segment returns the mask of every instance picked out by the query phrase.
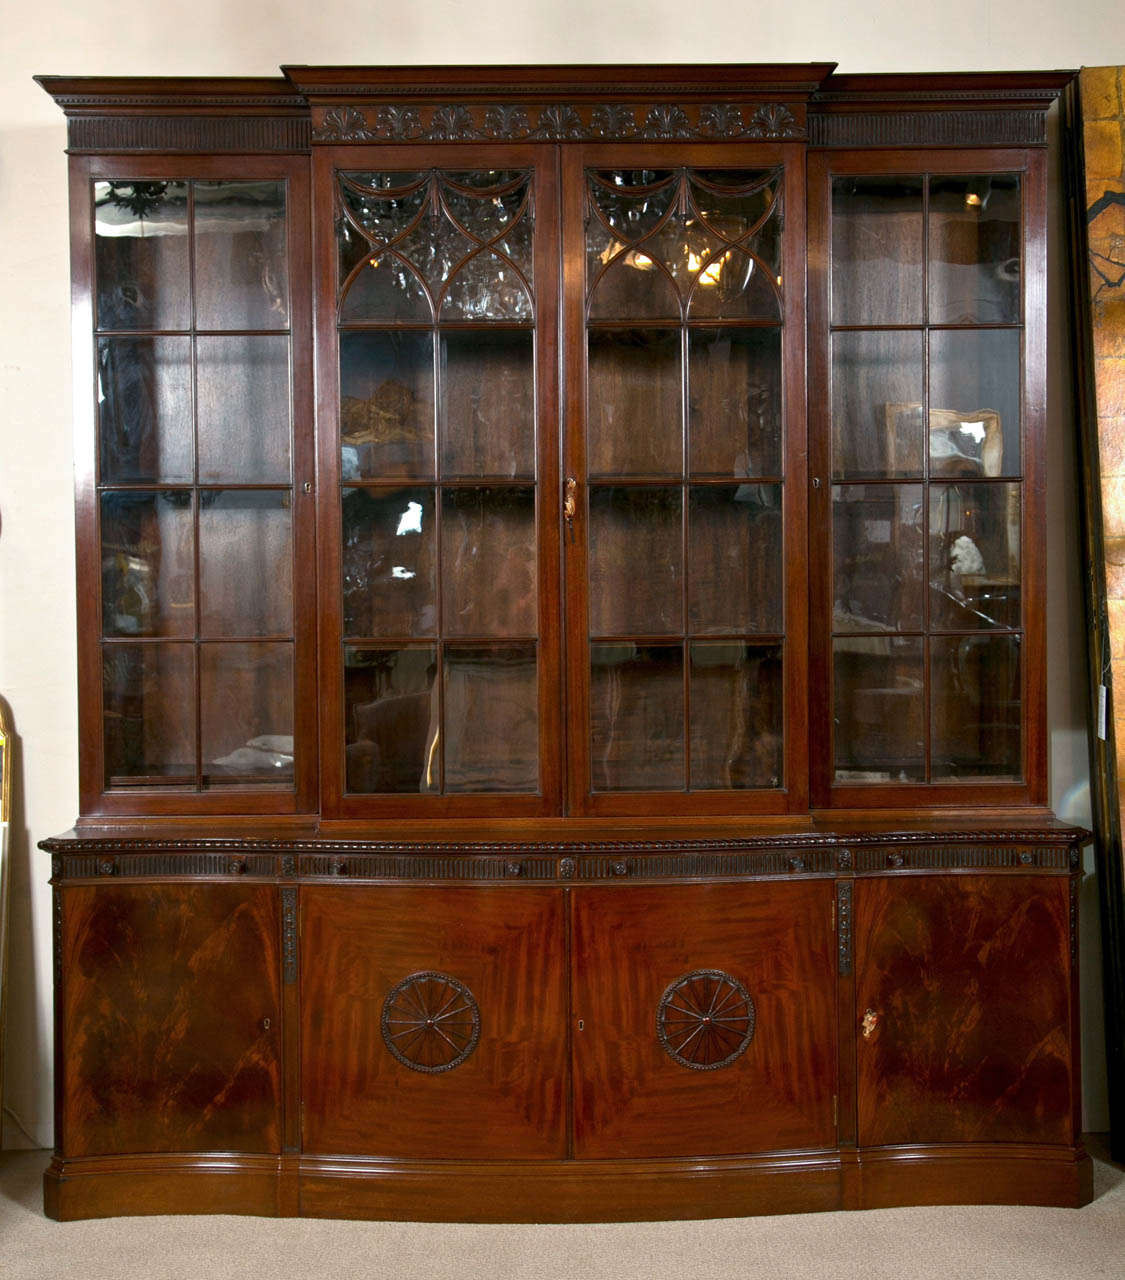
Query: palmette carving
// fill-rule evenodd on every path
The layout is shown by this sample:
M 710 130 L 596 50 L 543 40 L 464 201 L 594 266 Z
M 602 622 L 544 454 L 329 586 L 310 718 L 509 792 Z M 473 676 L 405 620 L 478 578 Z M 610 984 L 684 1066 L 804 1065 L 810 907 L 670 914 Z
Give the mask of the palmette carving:
M 715 140 L 777 140 L 804 139 L 807 130 L 785 104 L 763 104 L 748 109 L 732 103 L 704 103 L 697 107 L 666 103 L 639 106 L 611 103 L 587 107 L 567 102 L 534 107 L 523 103 L 493 103 L 476 106 L 454 103 L 429 107 L 389 104 L 365 109 L 346 104 L 327 109 L 312 130 L 313 143 L 338 144 L 384 141 L 602 141 L 636 139 L 674 141 Z

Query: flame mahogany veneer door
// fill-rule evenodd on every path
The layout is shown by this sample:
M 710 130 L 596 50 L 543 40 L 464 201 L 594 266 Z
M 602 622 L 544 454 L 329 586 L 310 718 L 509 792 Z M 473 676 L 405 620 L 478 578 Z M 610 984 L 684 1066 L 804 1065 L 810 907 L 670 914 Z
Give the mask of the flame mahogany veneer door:
M 562 895 L 556 888 L 314 887 L 301 890 L 303 1147 L 306 1152 L 414 1158 L 560 1158 L 566 1155 L 565 936 Z
M 802 882 L 579 889 L 574 894 L 573 947 L 575 1155 L 579 1157 L 684 1157 L 826 1147 L 836 1142 L 832 1108 L 836 1077 L 835 936 L 832 926 L 833 882 L 809 879 Z
M 64 979 L 60 1150 L 68 1157 L 114 1153 L 206 1151 L 276 1153 L 280 1151 L 280 972 L 277 895 L 272 885 L 162 884 L 76 886 L 62 891 Z
M 1071 1052 L 1071 975 L 1068 878 L 985 875 L 857 879 L 855 916 L 859 1143 L 862 1147 L 924 1142 L 1074 1142 L 1074 1075 Z

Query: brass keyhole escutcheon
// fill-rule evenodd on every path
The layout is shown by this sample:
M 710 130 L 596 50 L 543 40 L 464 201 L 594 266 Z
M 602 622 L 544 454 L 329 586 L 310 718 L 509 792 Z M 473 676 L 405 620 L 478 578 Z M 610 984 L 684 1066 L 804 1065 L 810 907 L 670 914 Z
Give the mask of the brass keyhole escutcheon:
M 863 1017 L 862 1024 L 862 1033 L 865 1039 L 870 1039 L 879 1024 L 880 1016 L 878 1012 L 872 1009 L 867 1009 Z

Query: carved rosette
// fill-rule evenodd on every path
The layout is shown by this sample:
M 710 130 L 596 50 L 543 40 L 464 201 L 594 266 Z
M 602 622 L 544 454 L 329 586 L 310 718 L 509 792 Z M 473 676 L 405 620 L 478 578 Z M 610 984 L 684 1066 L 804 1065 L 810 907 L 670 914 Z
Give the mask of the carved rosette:
M 778 103 L 743 106 L 728 103 L 627 105 L 619 104 L 576 105 L 560 103 L 538 106 L 517 103 L 470 105 L 458 103 L 429 106 L 389 104 L 365 108 L 352 105 L 334 106 L 314 115 L 313 142 L 327 144 L 379 142 L 558 141 L 608 141 L 633 139 L 667 141 L 746 140 L 789 140 L 806 138 L 806 128 L 786 105 Z
M 454 1069 L 470 1056 L 478 1043 L 480 1031 L 480 1011 L 474 996 L 466 986 L 451 976 L 435 971 L 423 971 L 412 974 L 394 986 L 385 999 L 381 1021 L 383 1039 L 391 1056 L 409 1069 L 429 1074 L 437 1074 Z
M 745 1052 L 754 1035 L 756 1018 L 755 1006 L 746 988 L 739 980 L 720 970 L 697 970 L 679 978 L 664 991 L 657 1010 L 657 1035 L 663 1049 L 678 1064 L 694 1070 L 716 1070 L 730 1065 Z

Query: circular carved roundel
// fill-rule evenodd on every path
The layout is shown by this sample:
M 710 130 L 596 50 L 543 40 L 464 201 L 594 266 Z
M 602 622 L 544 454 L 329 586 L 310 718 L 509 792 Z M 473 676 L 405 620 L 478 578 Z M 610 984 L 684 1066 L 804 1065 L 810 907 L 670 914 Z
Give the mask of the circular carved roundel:
M 720 970 L 700 970 L 689 973 L 671 984 L 662 994 L 657 1013 L 657 1032 L 661 1045 L 672 1059 L 683 1066 L 698 1070 L 715 1070 L 729 1065 L 745 1051 L 754 1036 L 756 1013 L 754 1004 L 745 986 L 735 978 Z
M 466 1060 L 477 1046 L 480 1030 L 480 1012 L 475 998 L 466 986 L 448 975 L 434 971 L 422 971 L 410 975 L 394 986 L 385 999 L 381 1021 L 383 1039 L 390 1053 L 401 1063 L 410 1069 L 426 1073 L 439 1073 L 453 1069 Z

